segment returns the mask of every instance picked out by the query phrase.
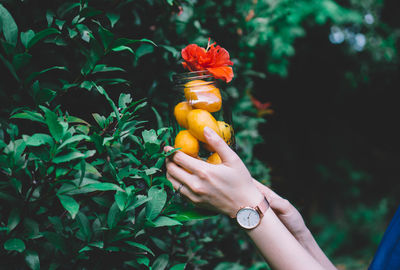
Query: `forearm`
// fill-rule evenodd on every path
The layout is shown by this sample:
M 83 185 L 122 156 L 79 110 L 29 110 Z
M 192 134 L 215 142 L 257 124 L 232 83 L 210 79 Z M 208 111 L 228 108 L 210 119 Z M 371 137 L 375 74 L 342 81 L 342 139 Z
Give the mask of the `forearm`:
M 296 238 L 303 247 L 327 270 L 335 270 L 337 269 L 327 257 L 321 249 L 318 244 L 315 240 L 308 228 L 304 228 L 306 229 L 304 231 L 300 233 L 295 235 Z
M 249 231 L 248 234 L 272 268 L 276 270 L 299 270 L 303 269 L 305 270 L 324 269 L 300 244 L 280 221 L 273 211 L 270 208 L 266 213 L 258 227 Z

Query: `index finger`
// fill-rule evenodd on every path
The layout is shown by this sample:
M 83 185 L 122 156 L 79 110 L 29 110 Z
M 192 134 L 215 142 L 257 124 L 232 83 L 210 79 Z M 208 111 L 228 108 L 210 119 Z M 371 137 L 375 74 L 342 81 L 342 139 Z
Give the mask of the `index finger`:
M 197 172 L 205 168 L 208 164 L 205 162 L 201 160 L 192 157 L 188 155 L 183 152 L 178 150 L 172 155 L 172 159 L 170 156 L 169 158 L 174 162 L 184 168 L 192 172 Z M 175 149 L 169 146 L 165 146 L 167 147 L 164 147 L 164 151 L 167 152 L 172 150 Z

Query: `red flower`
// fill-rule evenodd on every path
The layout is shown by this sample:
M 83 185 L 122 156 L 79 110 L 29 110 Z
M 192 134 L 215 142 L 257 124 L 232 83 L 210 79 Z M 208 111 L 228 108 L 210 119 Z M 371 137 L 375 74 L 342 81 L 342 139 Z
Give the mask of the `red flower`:
M 258 116 L 262 116 L 272 114 L 274 113 L 274 110 L 270 108 L 272 104 L 269 102 L 263 103 L 252 96 L 250 96 L 252 102 L 254 106 L 258 111 Z
M 191 44 L 184 48 L 181 52 L 184 62 L 182 63 L 183 67 L 191 71 L 197 71 L 206 70 L 210 72 L 215 78 L 225 80 L 226 82 L 230 82 L 234 76 L 232 68 L 228 67 L 234 63 L 230 59 L 229 53 L 223 48 L 219 46 L 220 45 L 215 46 L 216 43 L 210 44 L 210 38 L 207 49 L 202 48 L 195 44 Z

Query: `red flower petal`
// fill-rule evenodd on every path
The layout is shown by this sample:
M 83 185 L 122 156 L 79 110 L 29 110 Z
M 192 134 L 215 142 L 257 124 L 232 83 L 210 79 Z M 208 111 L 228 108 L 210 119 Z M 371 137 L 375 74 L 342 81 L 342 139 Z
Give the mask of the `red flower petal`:
M 212 45 L 209 51 L 207 51 L 207 57 L 208 55 L 210 61 L 209 66 L 210 67 L 219 67 L 224 66 L 233 65 L 233 62 L 230 61 L 230 56 L 228 52 L 223 48 L 219 46 L 215 47 Z
M 221 79 L 225 81 L 227 83 L 229 83 L 233 78 L 234 77 L 232 68 L 227 66 L 222 66 L 224 67 L 208 68 L 206 69 L 217 79 Z
M 183 67 L 191 71 L 208 70 L 215 78 L 224 80 L 229 83 L 233 77 L 233 70 L 230 66 L 234 64 L 230 59 L 229 53 L 223 48 L 219 46 L 215 46 L 215 43 L 211 44 L 209 42 L 207 49 L 202 48 L 195 44 L 191 44 L 184 48 L 181 52 L 184 62 L 182 63 Z

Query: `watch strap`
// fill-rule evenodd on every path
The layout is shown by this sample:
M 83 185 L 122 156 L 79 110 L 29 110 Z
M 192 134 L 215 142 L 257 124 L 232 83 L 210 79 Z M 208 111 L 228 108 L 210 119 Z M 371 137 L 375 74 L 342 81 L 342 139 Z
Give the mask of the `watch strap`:
M 260 217 L 261 218 L 262 218 L 264 214 L 268 209 L 270 206 L 270 205 L 267 199 L 265 198 L 267 197 L 263 197 L 263 199 L 255 208 L 258 213 L 259 213 Z
M 270 205 L 266 197 L 263 197 L 262 201 L 256 206 L 254 207 L 250 207 L 257 211 L 261 218 L 262 218 L 264 214 L 268 209 L 270 206 Z M 243 207 L 241 207 L 236 213 L 233 217 L 232 215 L 231 218 L 236 218 L 237 214 Z

